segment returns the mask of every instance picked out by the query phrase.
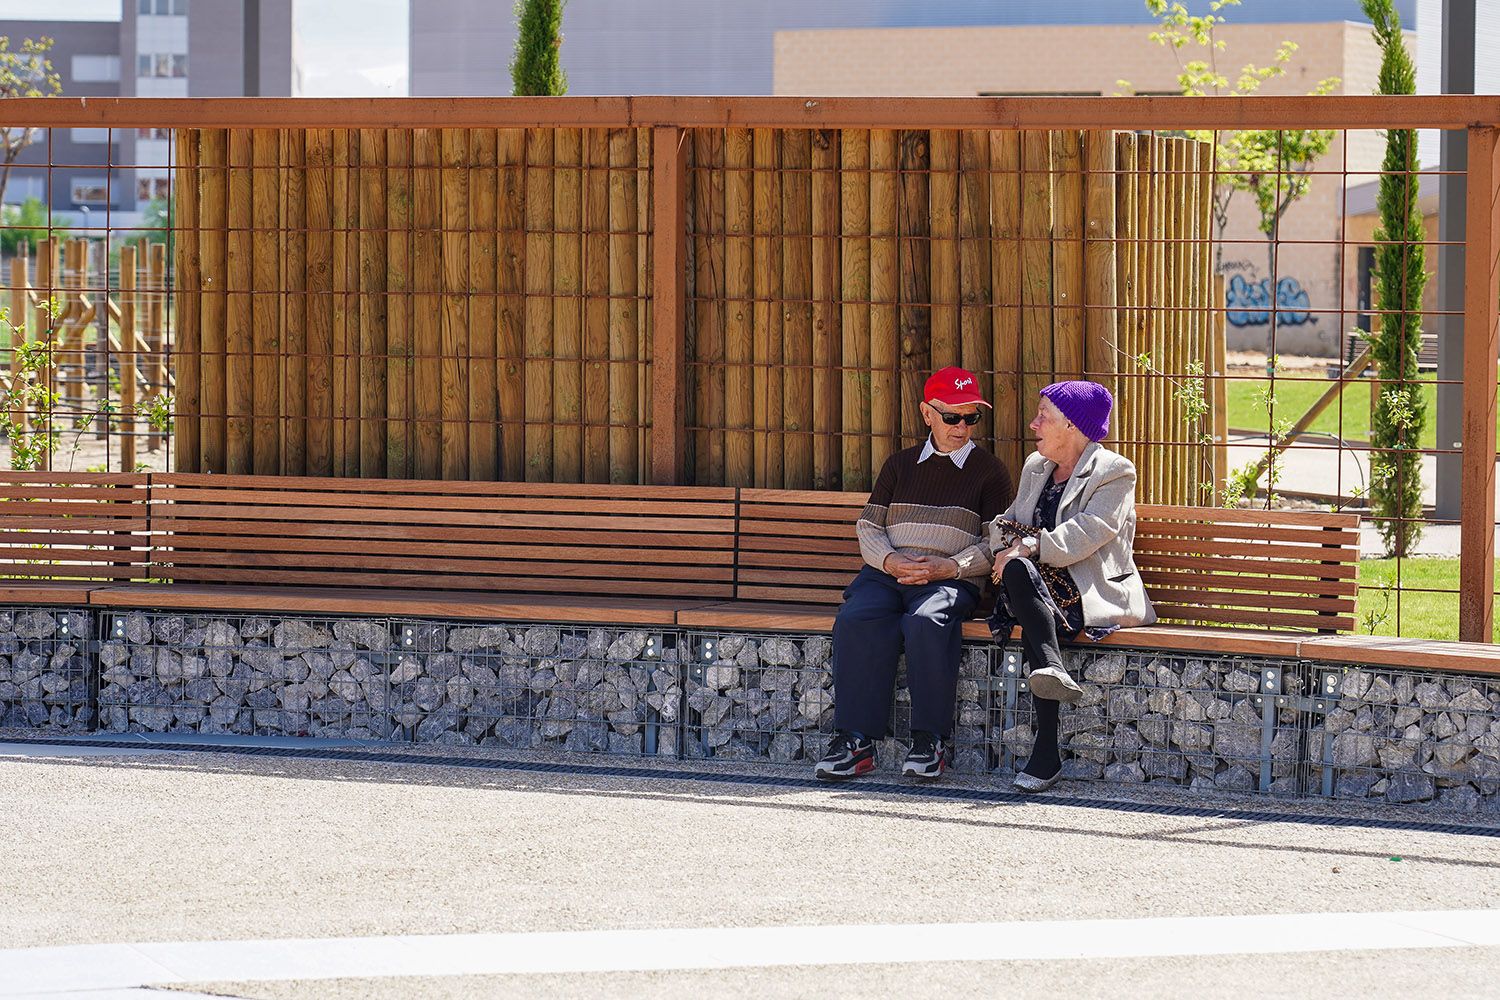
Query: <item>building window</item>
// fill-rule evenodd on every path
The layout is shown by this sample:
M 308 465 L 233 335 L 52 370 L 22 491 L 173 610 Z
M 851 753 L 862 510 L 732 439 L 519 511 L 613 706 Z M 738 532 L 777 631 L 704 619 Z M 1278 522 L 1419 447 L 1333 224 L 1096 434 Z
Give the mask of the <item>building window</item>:
M 143 177 L 137 179 L 137 201 L 146 202 L 160 199 L 164 200 L 170 197 L 170 182 L 168 178 L 153 178 Z
M 185 15 L 187 11 L 187 0 L 139 0 L 138 11 L 141 16 L 148 16 Z
M 105 144 L 111 141 L 109 128 L 70 128 L 70 140 L 76 144 Z
M 91 83 L 102 82 L 117 82 L 120 78 L 120 57 L 116 55 L 73 55 L 71 63 L 71 76 L 74 81 Z
M 71 188 L 71 199 L 74 204 L 81 205 L 104 205 L 108 203 L 108 188 L 107 183 L 104 179 L 96 178 L 77 178 L 72 181 Z
M 154 53 L 156 54 L 139 54 L 138 59 L 138 76 L 145 78 L 151 77 L 160 78 L 185 78 L 187 74 L 187 55 L 180 54 Z
M 140 128 L 136 130 L 136 138 L 142 141 L 167 140 L 171 140 L 171 130 L 166 128 Z

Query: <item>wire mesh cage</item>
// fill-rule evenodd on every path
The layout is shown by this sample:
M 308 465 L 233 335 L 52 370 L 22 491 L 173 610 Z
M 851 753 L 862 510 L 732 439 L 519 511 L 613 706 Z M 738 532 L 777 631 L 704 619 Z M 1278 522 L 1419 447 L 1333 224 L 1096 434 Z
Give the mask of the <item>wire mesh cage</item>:
M 1077 704 L 1061 708 L 1058 734 L 1064 753 L 1064 770 L 1068 777 L 1125 784 L 1161 783 L 1201 790 L 1254 791 L 1296 795 L 1301 714 L 1293 702 L 1305 683 L 1295 663 L 1246 657 L 1206 658 L 1113 648 L 1063 650 L 1067 667 L 1084 689 Z M 1024 766 L 1034 740 L 1035 712 L 1024 677 L 1019 643 L 1008 643 L 999 656 L 999 678 L 989 725 L 989 742 L 998 770 L 1005 774 Z
M 1407 670 L 1354 667 L 1343 669 L 1318 668 L 1316 694 L 1326 714 L 1316 716 L 1308 734 L 1308 790 L 1327 796 L 1378 800 L 1398 804 L 1423 803 L 1468 812 L 1500 812 L 1500 682 L 1492 677 L 1461 675 L 1446 676 Z
M 91 619 L 88 613 L 65 608 L 0 608 L 0 729 L 43 729 L 69 733 L 91 728 L 95 712 L 92 688 L 94 677 L 87 645 L 91 634 Z
M 777 635 L 718 632 L 685 633 L 684 681 L 686 698 L 683 756 L 727 760 L 767 760 L 780 764 L 809 763 L 824 755 L 832 734 L 834 697 L 831 639 L 827 636 Z M 954 770 L 982 774 L 990 761 L 984 746 L 985 684 L 991 669 L 990 648 L 974 645 L 963 650 L 956 710 Z M 881 769 L 896 770 L 910 747 L 910 699 L 905 683 L 905 657 L 900 661 L 893 701 L 891 738 L 880 741 L 876 756 Z
M 380 619 L 209 615 L 133 612 L 107 615 L 101 624 L 99 705 L 102 729 L 111 732 L 157 732 L 388 739 L 391 729 L 386 710 L 390 651 L 393 647 L 390 622 Z
M 628 755 L 676 755 L 680 695 L 675 648 L 669 633 L 637 629 L 419 621 L 397 621 L 397 656 L 390 675 L 390 706 L 394 737 L 416 742 L 536 750 L 545 749 Z

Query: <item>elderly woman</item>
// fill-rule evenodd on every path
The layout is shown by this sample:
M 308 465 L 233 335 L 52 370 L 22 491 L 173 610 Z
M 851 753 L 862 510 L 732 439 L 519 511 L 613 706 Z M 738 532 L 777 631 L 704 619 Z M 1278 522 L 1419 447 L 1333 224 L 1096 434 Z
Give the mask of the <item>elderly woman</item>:
M 1149 624 L 1157 620 L 1133 561 L 1135 468 L 1128 459 L 1098 444 L 1108 433 L 1113 400 L 1106 387 L 1089 381 L 1065 381 L 1042 388 L 1036 416 L 1029 425 L 1037 443 L 1022 472 L 1013 504 L 989 524 L 994 581 L 1001 589 L 989 627 L 998 642 L 1007 642 L 1016 623 L 1020 625 L 1037 723 L 1033 751 L 1024 769 L 1017 774 L 1013 786 L 1024 792 L 1042 792 L 1052 787 L 1061 777 L 1058 725 L 1059 702 L 1077 702 L 1083 691 L 1064 666 L 1058 638 L 1096 640 L 1121 627 Z

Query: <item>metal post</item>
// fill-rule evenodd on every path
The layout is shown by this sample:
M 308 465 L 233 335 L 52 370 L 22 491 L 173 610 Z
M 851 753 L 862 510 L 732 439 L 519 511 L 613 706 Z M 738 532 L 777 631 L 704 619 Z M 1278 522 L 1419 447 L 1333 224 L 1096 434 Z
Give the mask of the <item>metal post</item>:
M 1465 170 L 1468 136 L 1463 129 L 1447 129 L 1440 133 L 1439 223 L 1438 276 L 1438 309 L 1447 314 L 1434 319 L 1438 334 L 1438 373 L 1436 441 L 1438 449 L 1462 448 L 1462 381 L 1464 369 L 1464 249 L 1467 188 Z M 1475 0 L 1442 0 L 1441 91 L 1446 94 L 1472 94 L 1475 90 Z M 1462 455 L 1454 453 L 1436 455 L 1436 517 L 1454 521 L 1460 516 Z

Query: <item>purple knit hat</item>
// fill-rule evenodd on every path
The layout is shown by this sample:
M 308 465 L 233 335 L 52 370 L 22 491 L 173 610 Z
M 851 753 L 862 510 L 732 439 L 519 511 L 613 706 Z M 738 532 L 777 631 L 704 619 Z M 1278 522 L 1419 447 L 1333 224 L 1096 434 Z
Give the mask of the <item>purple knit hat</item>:
M 1097 442 L 1107 436 L 1109 431 L 1109 419 L 1113 405 L 1113 398 L 1108 389 L 1102 385 L 1088 381 L 1075 380 L 1054 383 L 1042 389 L 1039 394 L 1048 400 L 1089 439 Z

